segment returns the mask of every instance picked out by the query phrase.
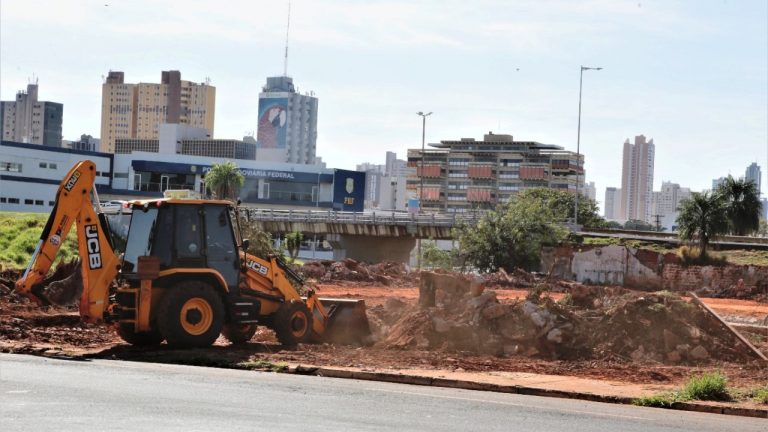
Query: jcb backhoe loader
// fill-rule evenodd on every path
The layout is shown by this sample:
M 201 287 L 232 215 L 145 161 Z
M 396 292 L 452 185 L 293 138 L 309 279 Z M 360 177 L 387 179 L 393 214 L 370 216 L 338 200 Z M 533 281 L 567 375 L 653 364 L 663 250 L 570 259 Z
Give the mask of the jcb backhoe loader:
M 183 199 L 164 199 L 136 201 L 125 204 L 133 211 L 122 259 L 114 251 L 107 220 L 100 211 L 98 197 L 94 186 L 95 163 L 81 160 L 68 172 L 58 189 L 55 204 L 26 271 L 16 283 L 15 291 L 42 304 L 50 304 L 41 285 L 72 225 L 76 223 L 84 286 L 79 307 L 82 319 L 87 322 L 114 322 L 123 340 L 135 345 L 160 344 L 164 339 L 169 345 L 187 347 L 211 345 L 222 332 L 233 344 L 250 340 L 259 324 L 273 328 L 281 343 L 288 345 L 312 341 L 328 341 L 342 343 L 364 343 L 370 332 L 363 301 L 320 298 L 310 289 L 303 298 L 292 283 L 301 284 L 303 280 L 278 257 L 257 257 L 247 253 L 248 241 L 240 238 L 235 206 L 230 201 Z

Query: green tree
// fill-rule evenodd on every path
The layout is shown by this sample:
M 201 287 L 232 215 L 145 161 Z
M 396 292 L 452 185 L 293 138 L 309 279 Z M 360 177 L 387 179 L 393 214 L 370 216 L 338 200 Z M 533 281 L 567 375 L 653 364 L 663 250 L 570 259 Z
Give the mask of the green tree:
M 238 168 L 235 163 L 228 161 L 221 164 L 213 164 L 212 168 L 205 176 L 205 182 L 207 189 L 214 193 L 217 199 L 235 199 L 239 188 L 243 186 L 244 182 L 244 178 L 243 174 L 239 172 Z
M 745 179 L 735 179 L 730 175 L 719 185 L 715 193 L 721 196 L 725 203 L 726 211 L 729 227 L 728 231 L 732 234 L 742 236 L 755 232 L 759 229 L 759 221 L 761 209 L 761 205 L 756 185 L 752 182 Z
M 700 257 L 705 258 L 708 244 L 716 236 L 727 233 L 728 229 L 728 220 L 726 214 L 726 209 L 722 197 L 718 194 L 711 194 L 707 192 L 699 193 L 693 192 L 690 198 L 682 201 L 679 208 L 679 214 L 676 221 L 680 238 L 687 240 L 697 239 L 701 253 Z
M 298 255 L 299 250 L 304 237 L 302 232 L 295 231 L 290 233 L 286 234 L 285 239 L 285 247 L 289 254 L 292 260 L 295 260 Z
M 573 218 L 575 202 L 575 195 L 569 192 L 547 188 L 534 188 L 524 190 L 517 195 L 517 199 L 526 200 L 531 200 L 543 206 L 550 208 L 556 221 L 562 222 Z M 594 228 L 603 227 L 606 222 L 598 213 L 598 207 L 595 201 L 585 197 L 582 195 L 579 200 L 578 211 L 578 222 L 585 227 L 590 228 Z
M 641 220 L 636 220 L 634 219 L 626 221 L 624 225 L 624 229 L 630 230 L 647 231 L 656 231 L 656 227 L 653 225 L 648 223 Z
M 422 261 L 426 266 L 434 268 L 450 269 L 453 265 L 453 256 L 451 251 L 443 250 L 438 247 L 435 241 L 430 239 L 422 242 Z
M 562 214 L 556 214 L 553 208 L 542 204 L 540 196 L 521 193 L 506 204 L 484 215 L 476 225 L 461 224 L 456 228 L 455 237 L 459 240 L 462 258 L 470 265 L 483 272 L 491 272 L 503 268 L 509 272 L 518 267 L 530 270 L 538 270 L 540 253 L 543 246 L 556 244 L 563 241 L 567 236 L 567 230 L 558 223 L 562 221 Z

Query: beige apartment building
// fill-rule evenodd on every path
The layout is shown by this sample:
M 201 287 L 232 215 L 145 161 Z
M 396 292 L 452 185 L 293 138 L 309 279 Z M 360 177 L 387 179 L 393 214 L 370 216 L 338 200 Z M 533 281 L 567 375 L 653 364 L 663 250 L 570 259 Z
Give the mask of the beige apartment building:
M 114 153 L 116 139 L 159 140 L 159 125 L 163 123 L 181 124 L 194 127 L 207 129 L 213 138 L 215 110 L 215 87 L 206 82 L 200 84 L 183 80 L 179 71 L 162 71 L 160 84 L 142 83 L 132 84 L 124 82 L 124 72 L 110 71 L 102 87 L 101 152 Z
M 621 196 L 620 210 L 617 219 L 624 220 L 639 220 L 651 223 L 652 210 L 651 205 L 653 195 L 653 181 L 655 157 L 655 147 L 653 139 L 647 140 L 643 134 L 635 137 L 633 145 L 628 139 L 624 142 Z
M 529 141 L 515 141 L 511 135 L 488 133 L 481 142 L 471 138 L 463 138 L 457 141 L 451 140 L 429 145 L 433 149 L 409 149 L 407 165 L 414 170 L 407 180 L 407 193 L 411 199 L 423 198 L 422 209 L 430 211 L 463 213 L 477 209 L 488 209 L 508 201 L 512 196 L 525 189 L 541 187 L 576 192 L 576 173 L 579 168 L 583 180 L 583 155 L 579 156 L 582 164 L 577 163 L 577 154 L 558 146 Z

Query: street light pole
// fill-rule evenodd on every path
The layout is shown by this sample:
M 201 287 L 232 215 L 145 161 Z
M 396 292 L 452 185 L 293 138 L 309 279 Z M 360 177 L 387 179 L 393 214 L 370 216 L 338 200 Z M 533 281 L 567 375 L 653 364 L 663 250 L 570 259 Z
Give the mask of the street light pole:
M 422 117 L 422 146 L 419 177 L 420 179 L 419 202 L 419 214 L 423 213 L 424 187 L 424 171 L 425 149 L 425 133 L 426 117 L 430 116 L 432 112 L 425 113 L 420 111 L 416 114 Z M 421 238 L 418 238 L 417 264 L 420 271 L 421 269 L 421 259 L 422 245 Z M 417 232 L 418 230 L 418 224 L 417 226 Z
M 578 114 L 577 141 L 577 154 L 576 183 L 574 214 L 574 226 L 578 225 L 578 204 L 580 191 L 579 188 L 579 176 L 581 167 L 580 146 L 580 137 L 582 102 L 583 72 L 586 70 L 602 70 L 602 67 L 589 67 L 581 66 L 580 71 L 579 103 Z

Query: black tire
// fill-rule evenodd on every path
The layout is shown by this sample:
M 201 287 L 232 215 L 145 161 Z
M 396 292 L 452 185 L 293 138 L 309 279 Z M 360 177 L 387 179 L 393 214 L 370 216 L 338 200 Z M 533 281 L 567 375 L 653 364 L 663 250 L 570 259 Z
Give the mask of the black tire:
M 118 335 L 126 342 L 135 346 L 152 346 L 161 344 L 164 339 L 160 332 L 155 329 L 148 332 L 135 332 L 133 323 L 119 323 L 117 329 Z
M 257 330 L 258 326 L 255 324 L 228 323 L 223 326 L 222 335 L 233 344 L 243 344 L 249 341 L 253 337 Z
M 275 314 L 273 328 L 280 343 L 287 346 L 294 346 L 300 343 L 304 343 L 309 342 L 312 336 L 312 319 L 309 311 L 306 305 L 300 301 L 291 301 L 282 305 Z
M 195 281 L 184 281 L 167 290 L 160 304 L 159 313 L 156 318 L 160 332 L 165 338 L 169 346 L 176 347 L 201 347 L 210 346 L 218 337 L 221 332 L 224 320 L 224 310 L 220 296 L 211 286 L 203 282 Z

